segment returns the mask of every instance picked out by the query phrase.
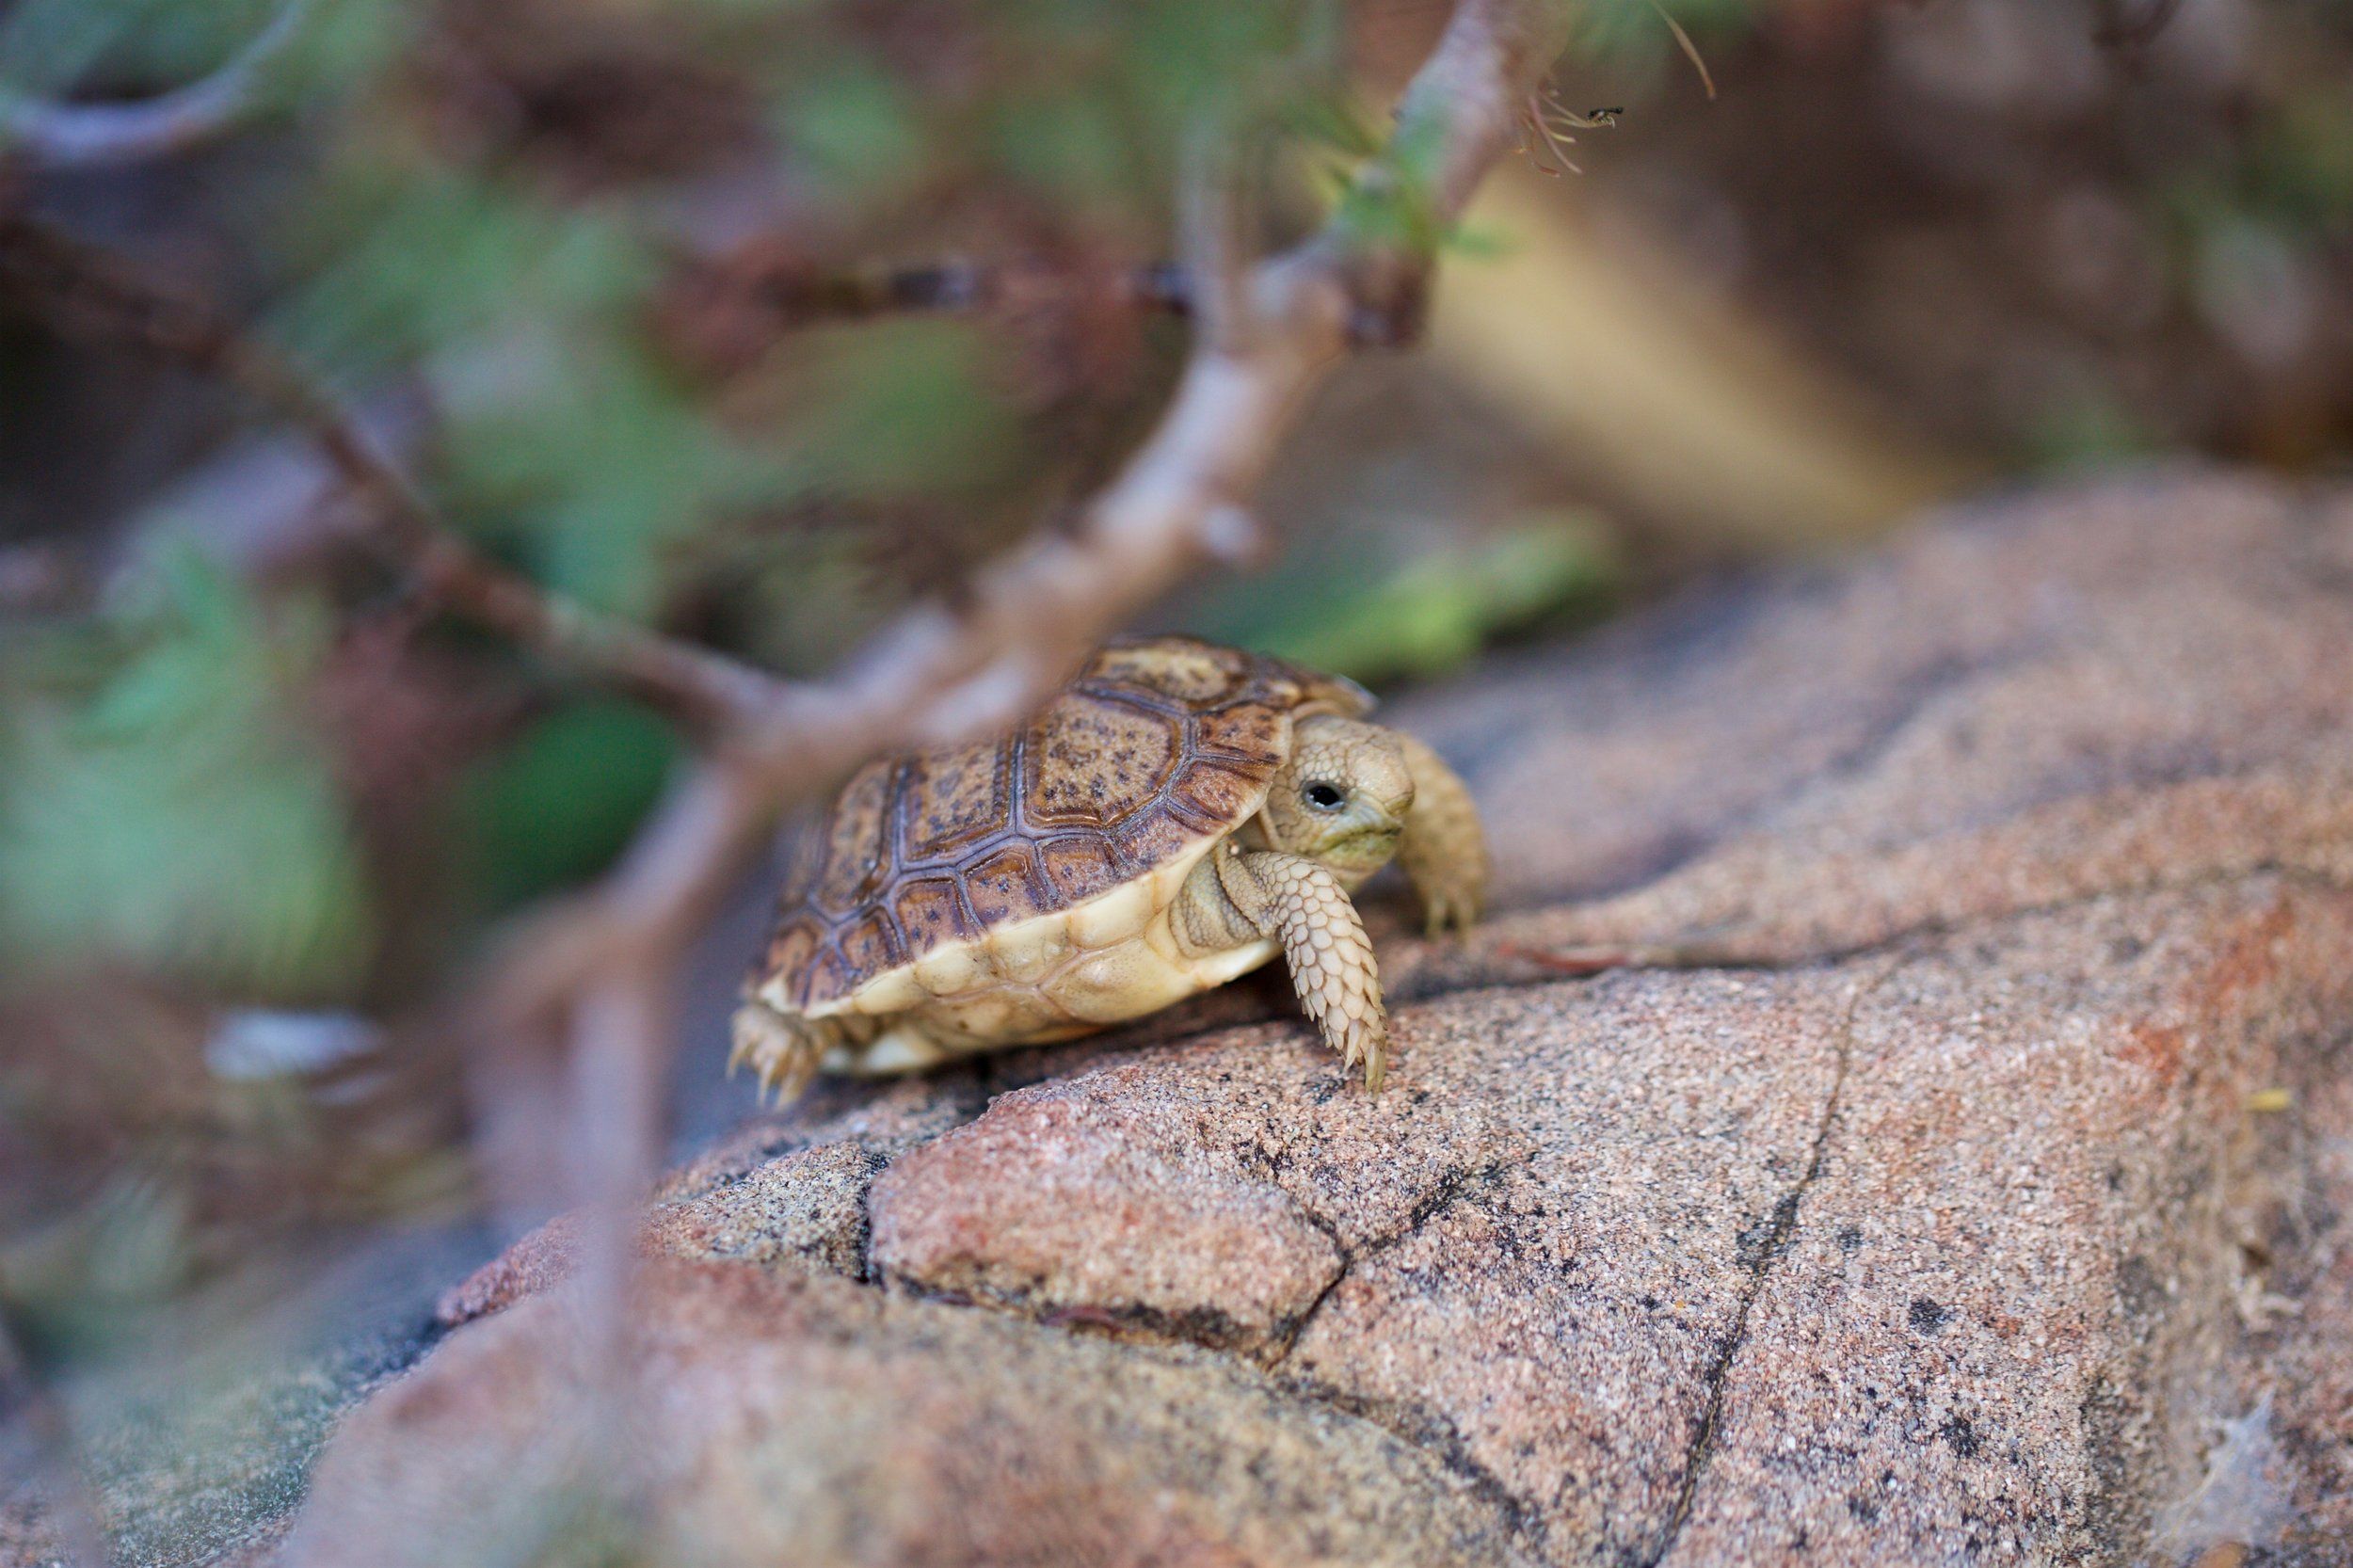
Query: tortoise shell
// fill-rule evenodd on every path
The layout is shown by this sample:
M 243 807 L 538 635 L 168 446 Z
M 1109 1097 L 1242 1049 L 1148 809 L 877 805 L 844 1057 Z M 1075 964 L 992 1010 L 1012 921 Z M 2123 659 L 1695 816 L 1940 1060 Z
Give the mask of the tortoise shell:
M 1362 715 L 1371 701 L 1354 683 L 1301 670 L 1281 662 L 1182 637 L 1114 642 L 1105 648 L 1022 728 L 1000 739 L 880 760 L 853 776 L 824 820 L 795 834 L 783 884 L 778 925 L 760 970 L 759 989 L 802 1012 L 822 1011 L 871 981 L 954 943 L 976 941 L 1004 924 L 1067 910 L 1149 873 L 1182 853 L 1230 833 L 1256 814 L 1289 751 L 1293 718 L 1313 712 Z

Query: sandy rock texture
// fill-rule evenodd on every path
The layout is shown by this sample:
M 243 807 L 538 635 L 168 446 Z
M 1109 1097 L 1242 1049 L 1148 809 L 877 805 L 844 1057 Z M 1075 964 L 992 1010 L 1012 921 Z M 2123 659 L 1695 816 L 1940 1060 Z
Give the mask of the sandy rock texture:
M 1278 983 L 1248 983 L 1133 1032 L 879 1088 L 827 1086 L 797 1112 L 754 1120 L 669 1179 L 650 1218 L 621 1419 L 597 1421 L 558 1226 L 451 1292 L 445 1338 L 343 1423 L 281 1551 L 289 1565 L 509 1560 L 544 1535 L 667 1563 L 1263 1565 L 2183 1563 L 2234 1544 L 2259 1563 L 2353 1563 L 2353 500 L 2172 472 L 1934 518 L 1862 563 L 1684 601 L 1568 652 L 1526 653 L 1396 712 L 1462 765 L 1492 818 L 1504 911 L 1465 943 L 1384 939 L 1398 1036 L 1389 1089 L 1369 1099 L 1288 1014 Z M 585 1433 L 600 1427 L 636 1458 L 641 1490 L 600 1500 L 578 1484 Z

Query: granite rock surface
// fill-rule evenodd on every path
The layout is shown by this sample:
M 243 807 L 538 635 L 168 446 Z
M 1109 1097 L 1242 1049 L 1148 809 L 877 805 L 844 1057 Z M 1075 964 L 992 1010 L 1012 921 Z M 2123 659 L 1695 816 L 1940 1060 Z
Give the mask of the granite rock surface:
M 1394 712 L 1464 767 L 1499 844 L 1498 915 L 1464 942 L 1404 936 L 1401 893 L 1375 894 L 1397 1032 L 1389 1088 L 1369 1098 L 1289 1014 L 1278 984 L 1248 982 L 1125 1032 L 885 1086 L 825 1086 L 796 1111 L 756 1118 L 668 1177 L 647 1219 L 629 1379 L 609 1387 L 580 1366 L 566 1228 L 544 1230 L 443 1299 L 446 1337 L 343 1422 L 279 1551 L 302 1566 L 504 1560 L 551 1533 L 622 1541 L 647 1561 L 904 1564 L 2171 1564 L 2236 1545 L 2260 1562 L 2353 1563 L 2353 499 L 2176 471 L 1933 518 L 1862 562 L 1674 604 L 1572 650 L 1520 654 Z M 640 1479 L 631 1496 L 597 1499 L 579 1477 L 619 1450 Z

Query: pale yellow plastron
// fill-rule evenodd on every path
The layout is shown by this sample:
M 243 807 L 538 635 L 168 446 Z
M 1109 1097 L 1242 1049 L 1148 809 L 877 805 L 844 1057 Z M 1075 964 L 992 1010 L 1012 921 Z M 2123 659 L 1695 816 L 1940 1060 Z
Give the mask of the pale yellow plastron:
M 1068 909 L 1009 923 L 977 938 L 949 943 L 913 962 L 873 977 L 849 994 L 806 1010 L 809 1020 L 839 1018 L 872 1037 L 827 1052 L 823 1070 L 856 1076 L 885 1076 L 925 1067 L 950 1058 L 1015 1044 L 1046 1043 L 1149 1015 L 1199 991 L 1223 984 L 1279 956 L 1280 944 L 1267 939 L 1189 958 L 1179 951 L 1171 927 L 1170 913 L 1193 866 L 1222 840 L 1209 839 L 1139 877 Z M 782 1012 L 794 1012 L 778 978 L 761 989 L 760 1000 Z

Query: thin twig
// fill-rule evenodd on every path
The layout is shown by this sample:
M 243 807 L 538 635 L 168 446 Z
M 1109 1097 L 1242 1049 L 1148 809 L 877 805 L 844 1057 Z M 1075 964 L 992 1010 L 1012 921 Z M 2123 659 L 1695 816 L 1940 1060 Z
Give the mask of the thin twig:
M 749 243 L 729 254 L 690 262 L 664 293 L 654 315 L 665 340 L 700 369 L 723 377 L 760 367 L 785 336 L 809 328 L 899 315 L 1015 315 L 1048 312 L 1067 319 L 1074 312 L 1110 310 L 1186 316 L 1193 310 L 1193 289 L 1185 269 L 1170 261 L 1110 269 L 1028 259 L 993 261 L 958 260 L 822 270 L 793 251 L 789 242 L 772 238 Z
M 1203 114 L 1190 126 L 1183 159 L 1185 176 L 1179 187 L 1176 229 L 1182 275 L 1188 281 L 1193 318 L 1200 341 L 1225 350 L 1245 348 L 1257 331 L 1256 305 L 1249 293 L 1248 244 L 1243 230 L 1247 200 L 1243 173 L 1248 167 L 1247 124 L 1226 114 Z
M 967 313 L 1057 295 L 1099 294 L 1142 309 L 1186 312 L 1191 300 L 1181 274 L 1160 263 L 1104 276 L 1037 262 L 939 261 L 822 271 L 787 258 L 755 262 L 721 258 L 697 264 L 680 292 L 689 306 L 713 296 L 740 296 L 741 308 L 764 315 L 776 329 L 903 313 Z
M 232 57 L 200 80 L 140 102 L 66 104 L 22 100 L 0 104 L 0 153 L 16 153 L 41 168 L 71 168 L 117 166 L 183 152 L 228 131 L 258 108 L 268 70 L 297 38 L 315 0 L 287 0 L 273 19 Z
M 359 501 L 367 539 L 405 569 L 424 597 L 574 669 L 646 697 L 710 733 L 768 710 L 776 683 L 747 666 L 557 598 L 482 556 L 456 535 L 415 480 L 342 399 L 268 344 L 202 299 L 36 218 L 0 213 L 0 294 L 12 296 L 60 328 L 132 344 L 161 360 L 220 376 L 309 434 Z
M 1718 95 L 1715 83 L 1703 56 L 1687 30 L 1664 8 L 1659 0 L 1650 0 L 1651 7 L 1658 15 L 1699 76 L 1708 101 L 1714 102 Z

